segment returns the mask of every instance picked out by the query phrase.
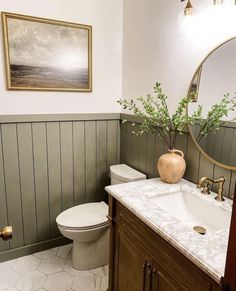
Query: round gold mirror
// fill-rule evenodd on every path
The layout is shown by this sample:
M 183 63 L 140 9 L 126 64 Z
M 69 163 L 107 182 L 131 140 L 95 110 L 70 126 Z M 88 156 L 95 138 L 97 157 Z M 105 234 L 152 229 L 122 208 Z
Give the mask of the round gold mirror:
M 197 69 L 192 79 L 187 96 L 191 96 L 193 102 L 189 103 L 188 111 L 190 115 L 197 109 L 199 105 L 202 105 L 202 118 L 198 123 L 189 126 L 190 135 L 200 151 L 210 160 L 214 163 L 224 168 L 232 170 L 236 170 L 236 111 L 231 110 L 220 119 L 220 124 L 206 133 L 204 133 L 204 122 L 208 120 L 209 113 L 215 105 L 220 104 L 226 94 L 232 102 L 235 102 L 236 82 L 236 59 L 235 55 L 236 49 L 236 37 L 223 43 L 208 54 Z

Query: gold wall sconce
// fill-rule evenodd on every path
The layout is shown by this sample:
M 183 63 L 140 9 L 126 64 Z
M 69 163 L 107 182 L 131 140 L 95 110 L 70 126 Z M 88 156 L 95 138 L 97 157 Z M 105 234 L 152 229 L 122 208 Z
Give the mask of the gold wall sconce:
M 222 5 L 223 4 L 223 0 L 214 0 L 214 5 Z
M 181 0 L 181 2 L 187 1 L 187 3 L 184 9 L 184 15 L 187 16 L 192 15 L 194 9 L 192 4 L 190 0 Z M 224 0 L 213 0 L 213 4 L 216 5 L 222 5 L 224 4 Z M 234 4 L 236 5 L 236 0 L 234 0 Z
M 184 10 L 185 17 L 186 16 L 192 15 L 193 11 L 193 7 L 190 0 L 187 0 L 187 4 Z M 185 1 L 186 0 L 181 0 L 181 2 Z

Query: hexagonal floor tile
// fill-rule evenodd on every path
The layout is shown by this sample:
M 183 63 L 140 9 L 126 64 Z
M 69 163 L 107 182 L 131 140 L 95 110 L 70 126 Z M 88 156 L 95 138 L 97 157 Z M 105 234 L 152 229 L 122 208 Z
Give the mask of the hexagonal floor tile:
M 18 258 L 13 268 L 15 271 L 21 274 L 31 272 L 37 269 L 40 263 L 40 259 L 32 255 L 31 255 L 23 257 L 19 258 Z
M 72 266 L 72 262 L 71 260 L 67 260 L 65 265 L 64 267 L 64 271 L 70 274 L 75 277 L 76 276 L 78 276 L 80 272 L 79 270 L 73 268 Z
M 8 288 L 3 290 L 4 291 L 18 291 L 20 290 L 13 287 L 12 288 Z
M 93 274 L 89 271 L 81 271 L 79 275 L 75 277 L 74 282 L 72 288 L 73 289 L 77 291 L 92 291 L 99 290 L 100 288 L 101 282 L 101 278 L 98 276 L 94 274 Z
M 0 272 L 2 272 L 8 270 L 12 268 L 16 262 L 16 259 L 15 259 L 13 260 L 12 260 L 0 263 Z
M 108 276 L 104 276 L 103 278 L 102 276 L 101 283 L 101 290 L 107 290 L 108 286 Z
M 34 253 L 34 256 L 38 257 L 40 259 L 46 259 L 52 257 L 56 255 L 54 251 L 48 250 L 45 251 Z
M 72 250 L 72 244 L 68 244 L 68 245 L 61 246 L 58 251 L 57 253 L 57 257 L 58 256 L 64 259 L 69 258 L 70 255 Z
M 46 279 L 46 275 L 38 271 L 34 271 L 29 273 L 21 275 L 21 276 L 17 282 L 16 287 L 21 290 L 24 291 L 28 291 L 37 290 L 43 287 L 44 283 Z
M 59 247 L 55 247 L 49 250 L 52 251 L 56 253 L 57 253 L 57 252 L 59 249 Z
M 0 286 L 0 290 L 4 290 L 8 288 L 9 290 L 9 288 L 14 286 L 17 280 L 20 276 L 18 273 L 11 269 L 0 273 L 0 282 L 1 282 Z
M 70 289 L 72 285 L 73 281 L 73 277 L 70 275 L 64 272 L 58 272 L 60 273 L 53 274 L 48 276 L 46 281 L 44 285 L 44 287 L 46 290 L 55 291 L 65 291 Z
M 105 265 L 107 266 L 103 266 L 95 269 L 90 270 L 91 272 L 101 277 L 109 275 L 108 274 L 108 265 Z
M 49 275 L 52 274 L 62 271 L 63 271 L 64 266 L 65 262 L 64 260 L 56 256 L 46 259 L 43 259 L 40 264 L 39 269 L 42 272 Z

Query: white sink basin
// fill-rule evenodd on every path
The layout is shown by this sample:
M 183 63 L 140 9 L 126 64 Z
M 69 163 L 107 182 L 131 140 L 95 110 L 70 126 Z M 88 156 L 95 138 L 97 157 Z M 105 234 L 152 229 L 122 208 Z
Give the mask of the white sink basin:
M 201 194 L 192 193 L 188 190 L 183 189 L 179 191 L 161 195 L 155 196 L 151 198 L 156 205 L 164 210 L 174 217 L 190 226 L 191 228 L 195 226 L 200 226 L 204 227 L 208 231 L 215 231 L 227 228 L 230 226 L 231 212 L 223 208 L 219 207 L 218 202 L 217 203 L 211 200 L 203 199 Z

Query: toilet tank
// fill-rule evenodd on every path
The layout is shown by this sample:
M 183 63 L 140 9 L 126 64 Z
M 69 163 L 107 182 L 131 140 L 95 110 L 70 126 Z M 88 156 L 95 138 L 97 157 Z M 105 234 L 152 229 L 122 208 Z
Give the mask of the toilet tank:
M 120 165 L 116 165 L 110 166 L 111 184 L 112 185 L 130 182 L 134 181 L 145 180 L 147 176 L 138 171 L 132 168 L 125 164 L 118 164 Z

